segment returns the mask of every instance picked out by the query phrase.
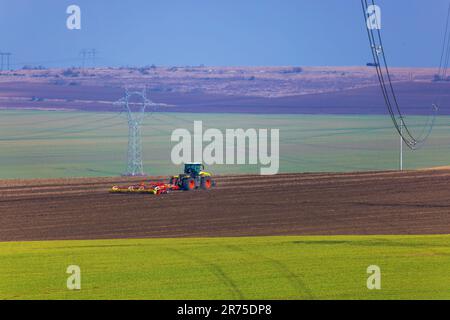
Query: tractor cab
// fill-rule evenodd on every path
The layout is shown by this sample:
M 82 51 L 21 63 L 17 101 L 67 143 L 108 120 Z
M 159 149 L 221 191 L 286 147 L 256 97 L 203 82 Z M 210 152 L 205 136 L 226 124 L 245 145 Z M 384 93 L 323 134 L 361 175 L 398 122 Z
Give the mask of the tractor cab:
M 199 176 L 200 174 L 204 169 L 204 165 L 200 163 L 186 163 L 184 167 L 184 173 L 193 177 Z

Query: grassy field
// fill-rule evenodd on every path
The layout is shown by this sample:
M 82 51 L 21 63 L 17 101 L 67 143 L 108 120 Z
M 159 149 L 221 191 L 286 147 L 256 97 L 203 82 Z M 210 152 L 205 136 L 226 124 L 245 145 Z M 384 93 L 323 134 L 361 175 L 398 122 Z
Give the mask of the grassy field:
M 342 236 L 338 237 L 266 237 L 244 238 L 167 239 L 71 241 L 0 243 L 0 299 L 7 299 L 450 299 L 450 236 Z M 69 291 L 66 287 L 66 268 L 70 265 L 78 265 L 81 269 L 81 291 Z M 366 271 L 369 265 L 378 265 L 381 269 L 381 290 L 367 290 L 366 283 L 368 275 Z
M 205 128 L 217 128 L 223 130 L 227 128 L 280 128 L 280 172 L 333 172 L 398 169 L 398 140 L 388 116 L 263 115 L 231 114 L 186 114 L 156 113 L 147 117 L 143 129 L 144 166 L 147 173 L 154 175 L 167 175 L 181 170 L 170 163 L 170 153 L 174 143 L 170 142 L 171 133 L 176 128 L 185 128 L 193 132 L 193 120 L 203 120 Z M 112 113 L 90 113 L 70 112 L 1 110 L 0 115 L 0 178 L 42 178 L 96 176 L 117 176 L 125 171 L 127 140 L 128 131 L 125 116 Z M 450 156 L 448 124 L 450 117 L 440 117 L 430 140 L 424 148 L 414 152 L 405 151 L 405 167 L 410 169 L 449 165 Z M 210 168 L 214 173 L 259 173 L 259 167 L 250 165 L 216 165 Z M 413 130 L 419 134 L 423 128 L 419 125 L 426 122 L 424 118 L 412 117 L 407 121 L 418 126 Z

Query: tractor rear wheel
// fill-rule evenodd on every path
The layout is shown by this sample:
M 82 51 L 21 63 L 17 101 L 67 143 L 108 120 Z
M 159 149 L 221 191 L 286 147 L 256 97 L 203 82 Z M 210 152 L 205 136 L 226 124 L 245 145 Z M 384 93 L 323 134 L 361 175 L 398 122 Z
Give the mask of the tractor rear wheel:
M 189 191 L 194 190 L 196 186 L 195 181 L 193 178 L 183 179 L 183 190 Z
M 201 188 L 207 190 L 211 188 L 212 186 L 212 181 L 210 177 L 203 177 L 201 180 Z

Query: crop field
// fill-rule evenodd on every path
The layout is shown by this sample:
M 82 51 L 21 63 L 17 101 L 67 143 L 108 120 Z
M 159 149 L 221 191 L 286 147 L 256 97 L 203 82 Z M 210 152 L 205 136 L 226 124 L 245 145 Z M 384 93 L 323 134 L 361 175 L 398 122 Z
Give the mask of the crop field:
M 371 236 L 297 237 L 286 237 L 167 239 L 23 242 L 0 243 L 0 299 L 450 299 L 450 257 L 449 236 Z M 66 287 L 66 267 L 75 264 L 81 268 L 81 290 L 69 291 Z M 378 265 L 382 271 L 381 290 L 368 290 L 366 284 L 369 275 L 366 271 L 369 265 Z
M 177 128 L 185 128 L 193 132 L 193 120 L 203 120 L 203 128 L 217 128 L 223 131 L 227 128 L 276 128 L 280 129 L 280 172 L 338 172 L 398 169 L 398 152 L 399 142 L 388 116 L 277 115 L 153 113 L 148 115 L 143 126 L 144 164 L 147 173 L 153 175 L 167 175 L 180 170 L 170 162 L 171 147 L 175 144 L 170 142 L 171 132 Z M 19 178 L 92 177 L 103 176 L 117 176 L 124 172 L 125 167 L 128 129 L 125 116 L 117 113 L 94 113 L 51 111 L 1 110 L 0 115 L 0 179 Z M 437 119 L 434 133 L 425 148 L 413 152 L 405 151 L 405 167 L 411 169 L 448 165 L 450 155 L 448 125 L 450 117 L 442 116 Z M 217 174 L 226 173 L 258 173 L 259 167 L 250 165 L 216 165 L 209 168 Z M 423 117 L 411 117 L 407 119 L 417 133 L 421 132 L 427 119 Z

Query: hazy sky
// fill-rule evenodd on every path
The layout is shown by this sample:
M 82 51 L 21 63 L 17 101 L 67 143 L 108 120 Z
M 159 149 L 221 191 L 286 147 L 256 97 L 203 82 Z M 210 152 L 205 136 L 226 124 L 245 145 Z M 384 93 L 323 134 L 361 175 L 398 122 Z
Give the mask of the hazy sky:
M 359 0 L 127 0 L 0 0 L 0 50 L 13 52 L 17 67 L 26 62 L 48 66 L 79 65 L 79 53 L 82 48 L 96 48 L 99 53 L 99 64 L 116 66 L 123 65 L 288 65 L 311 66 L 336 65 L 363 65 L 371 59 Z M 402 66 L 435 66 L 439 63 L 444 27 L 449 0 L 378 0 L 382 10 L 382 24 L 386 50 L 391 65 Z M 81 7 L 82 30 L 67 30 L 66 25 L 66 8 L 73 3 Z

